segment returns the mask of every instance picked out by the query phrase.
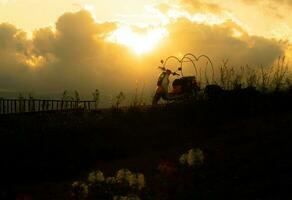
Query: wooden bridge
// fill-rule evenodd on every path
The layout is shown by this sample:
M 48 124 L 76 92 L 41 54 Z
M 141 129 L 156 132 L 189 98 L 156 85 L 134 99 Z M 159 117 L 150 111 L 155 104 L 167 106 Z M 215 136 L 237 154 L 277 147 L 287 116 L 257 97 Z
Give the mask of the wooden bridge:
M 0 115 L 8 114 L 27 113 L 41 112 L 56 111 L 77 110 L 83 109 L 88 111 L 97 109 L 97 102 L 95 101 L 85 101 L 63 100 L 51 100 L 29 99 L 0 99 Z

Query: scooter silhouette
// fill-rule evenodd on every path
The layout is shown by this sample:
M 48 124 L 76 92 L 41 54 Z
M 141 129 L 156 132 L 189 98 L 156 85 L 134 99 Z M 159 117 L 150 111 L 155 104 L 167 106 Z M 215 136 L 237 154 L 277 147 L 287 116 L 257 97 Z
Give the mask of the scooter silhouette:
M 176 78 L 172 84 L 172 89 L 169 93 L 170 76 L 179 76 L 181 75 L 176 72 L 172 72 L 171 70 L 164 67 L 159 67 L 159 68 L 162 72 L 159 77 L 157 82 L 157 86 L 155 94 L 153 98 L 152 105 L 157 105 L 159 101 L 161 98 L 167 101 L 172 101 L 183 100 L 188 98 L 195 97 L 199 90 L 199 88 L 195 76 L 191 76 L 183 77 L 177 79 Z M 178 72 L 179 71 L 183 70 L 180 68 L 178 68 Z

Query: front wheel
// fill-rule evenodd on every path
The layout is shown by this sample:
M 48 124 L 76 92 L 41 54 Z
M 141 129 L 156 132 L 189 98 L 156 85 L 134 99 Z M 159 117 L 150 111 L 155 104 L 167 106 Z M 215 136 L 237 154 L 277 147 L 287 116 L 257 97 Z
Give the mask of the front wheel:
M 155 93 L 155 94 L 152 101 L 152 105 L 157 105 L 162 96 L 161 94 L 157 93 Z

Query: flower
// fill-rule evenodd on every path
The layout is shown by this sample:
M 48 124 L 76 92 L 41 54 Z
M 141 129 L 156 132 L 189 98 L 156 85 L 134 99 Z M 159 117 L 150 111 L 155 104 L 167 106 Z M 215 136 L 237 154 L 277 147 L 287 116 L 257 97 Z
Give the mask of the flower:
M 126 182 L 124 181 L 128 182 L 129 179 L 130 178 L 128 177 L 132 175 L 131 171 L 130 171 L 127 169 L 122 169 L 118 171 L 116 177 L 117 182 L 119 183 Z
M 186 164 L 187 162 L 187 154 L 183 154 L 180 158 L 179 160 L 181 164 Z
M 129 185 L 131 187 L 138 188 L 140 190 L 145 187 L 145 178 L 143 174 L 138 173 L 134 173 L 126 169 L 122 169 L 118 171 L 116 177 L 116 182 L 119 183 L 125 183 Z
M 88 177 L 88 181 L 91 183 L 99 182 L 103 182 L 105 179 L 103 173 L 100 171 L 97 171 L 90 173 Z
M 88 185 L 83 182 L 77 181 L 75 181 L 72 185 L 73 189 L 73 193 L 76 195 L 85 197 L 87 196 L 89 191 L 88 189 Z
M 113 200 L 141 200 L 138 196 L 134 195 L 131 195 L 127 196 L 114 196 Z
M 204 155 L 202 150 L 198 149 L 190 149 L 189 151 L 181 156 L 179 160 L 181 164 L 191 166 L 198 166 L 203 164 L 204 160 Z
M 138 186 L 139 190 L 140 190 L 145 187 L 146 183 L 145 185 L 145 178 L 143 174 L 138 174 L 137 179 Z
M 106 178 L 105 182 L 108 184 L 115 184 L 116 182 L 116 178 L 114 177 L 110 177 Z

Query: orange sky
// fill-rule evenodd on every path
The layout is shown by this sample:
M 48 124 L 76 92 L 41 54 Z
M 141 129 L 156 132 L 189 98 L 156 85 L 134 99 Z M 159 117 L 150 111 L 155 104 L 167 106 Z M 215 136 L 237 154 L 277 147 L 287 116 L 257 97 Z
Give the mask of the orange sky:
M 189 52 L 196 54 L 206 54 L 210 56 L 217 67 L 223 59 L 229 59 L 231 64 L 235 66 L 246 65 L 255 66 L 271 66 L 278 57 L 286 55 L 288 59 L 292 58 L 292 49 L 290 41 L 292 41 L 292 19 L 289 14 L 292 7 L 291 0 L 237 0 L 231 1 L 209 0 L 123 0 L 42 0 L 0 0 L 0 80 L 1 89 L 10 90 L 17 88 L 21 90 L 62 90 L 66 88 L 75 88 L 92 90 L 98 87 L 103 88 L 107 91 L 118 90 L 131 87 L 139 78 L 141 85 L 144 81 L 151 88 L 155 85 L 156 73 L 156 68 L 160 60 L 170 55 L 182 55 Z

